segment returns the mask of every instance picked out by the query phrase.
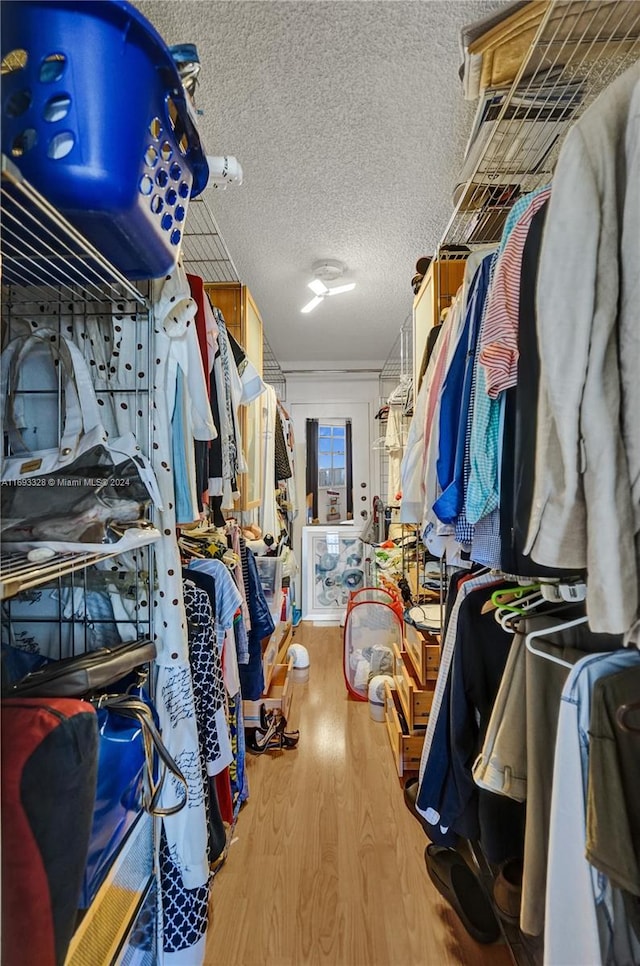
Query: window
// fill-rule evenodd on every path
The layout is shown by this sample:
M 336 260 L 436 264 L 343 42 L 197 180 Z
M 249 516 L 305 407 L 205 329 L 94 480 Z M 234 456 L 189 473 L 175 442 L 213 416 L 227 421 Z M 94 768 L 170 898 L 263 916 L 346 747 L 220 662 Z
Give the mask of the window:
M 322 488 L 346 486 L 346 441 L 344 425 L 340 426 L 324 425 L 320 424 L 318 428 L 318 486 Z

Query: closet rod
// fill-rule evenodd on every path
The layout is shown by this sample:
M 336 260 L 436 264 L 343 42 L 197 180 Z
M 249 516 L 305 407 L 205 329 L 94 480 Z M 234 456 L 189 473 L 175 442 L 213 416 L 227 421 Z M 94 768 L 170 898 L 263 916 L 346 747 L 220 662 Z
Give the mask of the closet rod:
M 381 368 L 371 368 L 349 369 L 283 369 L 284 375 L 299 374 L 303 375 L 316 374 L 374 374 L 379 375 Z

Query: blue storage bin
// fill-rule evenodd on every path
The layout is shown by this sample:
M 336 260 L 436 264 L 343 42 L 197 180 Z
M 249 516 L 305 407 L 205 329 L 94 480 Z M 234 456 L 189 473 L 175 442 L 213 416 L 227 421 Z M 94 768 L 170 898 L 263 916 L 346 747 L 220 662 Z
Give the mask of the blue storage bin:
M 1 4 L 2 86 L 2 148 L 29 182 L 47 198 L 96 248 L 130 279 L 157 278 L 171 271 L 178 258 L 189 198 L 198 195 L 206 185 L 209 171 L 193 113 L 168 47 L 149 22 L 124 0 L 59 0 L 7 0 Z

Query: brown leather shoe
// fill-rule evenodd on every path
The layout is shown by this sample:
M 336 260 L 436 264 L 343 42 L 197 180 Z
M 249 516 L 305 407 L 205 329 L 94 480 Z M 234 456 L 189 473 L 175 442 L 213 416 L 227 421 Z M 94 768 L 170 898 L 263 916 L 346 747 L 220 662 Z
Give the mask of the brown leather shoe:
M 521 858 L 514 858 L 508 860 L 502 865 L 494 883 L 494 901 L 496 910 L 502 919 L 515 925 L 519 924 L 522 888 L 523 862 Z

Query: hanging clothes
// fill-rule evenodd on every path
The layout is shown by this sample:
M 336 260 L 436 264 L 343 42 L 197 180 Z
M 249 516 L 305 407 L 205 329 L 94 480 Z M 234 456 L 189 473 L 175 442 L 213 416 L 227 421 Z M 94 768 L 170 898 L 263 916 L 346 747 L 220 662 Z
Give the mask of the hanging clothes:
M 233 632 L 234 618 L 242 603 L 242 597 L 227 567 L 219 560 L 192 560 L 189 565 L 189 571 L 201 571 L 211 576 L 215 582 L 215 598 L 216 602 L 215 617 L 216 642 L 222 658 L 225 682 L 229 695 L 234 696 L 239 688 L 239 673 L 236 644 Z
M 408 431 L 408 425 L 403 406 L 389 401 L 389 406 L 384 445 L 387 456 L 388 475 L 387 490 L 387 506 L 397 506 L 401 492 L 401 463 L 407 441 Z
M 218 325 L 201 277 L 187 273 L 187 278 L 192 296 L 197 306 L 195 321 L 197 334 L 204 371 L 207 376 L 211 375 L 216 354 L 218 350 Z M 210 399 L 210 383 L 207 379 L 208 394 Z
M 258 510 L 258 520 L 263 534 L 271 534 L 275 539 L 279 536 L 281 528 L 276 498 L 275 479 L 275 446 L 277 399 L 275 389 L 269 384 L 262 399 L 262 497 L 261 504 Z
M 542 387 L 537 423 L 535 497 L 526 550 L 536 562 L 549 566 L 587 568 L 589 575 L 587 602 L 593 629 L 624 634 L 637 618 L 640 540 L 640 444 L 637 440 L 637 415 L 640 405 L 636 306 L 637 268 L 639 262 L 638 185 L 640 178 L 640 63 L 636 64 L 604 90 L 568 133 L 558 159 L 540 259 L 538 302 Z
M 213 611 L 208 593 L 188 580 L 184 582 L 184 601 L 189 630 L 189 658 L 193 681 L 195 710 L 199 741 L 197 762 L 203 776 L 204 800 L 211 843 L 212 793 L 210 779 L 227 766 L 233 759 L 225 714 L 225 700 L 220 659 L 214 640 Z M 205 941 L 208 922 L 209 882 L 197 888 L 188 888 L 172 855 L 163 830 L 160 852 L 160 871 L 163 899 L 163 941 L 165 957 L 170 964 L 203 962 Z M 208 856 L 212 860 L 213 856 L 209 845 Z
M 249 634 L 249 664 L 239 666 L 242 696 L 246 700 L 258 700 L 264 691 L 264 679 L 262 657 L 262 641 L 272 635 L 276 628 L 263 592 L 254 555 L 251 551 L 247 549 L 247 577 L 248 581 L 247 594 L 251 618 L 251 630 Z
M 283 420 L 279 405 L 276 409 L 275 438 L 274 442 L 275 448 L 275 477 L 274 481 L 277 485 L 280 481 L 285 481 L 291 478 L 293 474 L 289 460 L 283 425 Z
M 241 400 L 243 388 L 234 359 L 231 345 L 222 313 L 214 307 L 213 311 L 218 327 L 218 352 L 215 358 L 212 375 L 213 379 L 211 390 L 212 400 L 215 395 L 220 424 L 220 443 L 210 448 L 210 467 L 209 494 L 214 497 L 221 497 L 220 506 L 225 509 L 233 509 L 234 501 L 239 498 L 238 476 L 247 470 L 243 455 L 238 410 Z
M 524 816 L 521 808 L 500 801 L 495 795 L 478 789 L 473 780 L 472 767 L 484 739 L 492 708 L 512 642 L 512 635 L 507 635 L 495 622 L 492 614 L 482 615 L 481 610 L 487 599 L 486 584 L 477 587 L 472 577 L 459 587 L 462 598 L 454 608 L 447 629 L 447 638 L 450 642 L 450 668 L 443 691 L 426 758 L 416 801 L 418 808 L 432 828 L 430 840 L 443 845 L 455 845 L 459 837 L 481 841 L 490 861 L 498 863 L 522 852 Z M 491 576 L 491 591 L 499 586 Z
M 212 411 L 215 424 L 218 425 L 211 395 L 211 374 L 217 349 L 218 327 L 207 295 L 205 291 L 203 278 L 188 273 L 187 277 L 192 295 L 197 306 L 195 321 L 199 347 L 202 360 L 209 401 L 212 405 Z M 202 511 L 208 498 L 209 456 L 210 442 L 197 439 L 194 442 L 194 453 L 198 512 Z
M 485 299 L 491 280 L 493 261 L 492 255 L 486 255 L 477 269 L 470 287 L 463 330 L 450 364 L 441 393 L 439 419 L 439 437 L 441 441 L 436 467 L 441 494 L 433 505 L 433 510 L 443 523 L 451 524 L 456 522 L 464 506 L 464 467 L 467 444 L 467 427 L 469 417 L 476 348 L 478 341 Z
M 636 665 L 596 680 L 591 697 L 591 715 L 589 727 L 589 766 L 587 792 L 586 839 L 586 857 L 591 865 L 609 877 L 612 885 L 624 891 L 625 907 L 638 939 L 640 938 L 640 824 L 636 802 L 638 782 L 638 727 L 619 722 L 619 709 L 635 709 L 640 691 L 640 667 Z
M 594 685 L 606 676 L 625 668 L 640 670 L 640 654 L 635 651 L 620 651 L 612 654 L 598 654 L 582 657 L 575 665 L 565 682 L 560 706 L 550 809 L 549 862 L 546 883 L 545 922 L 545 962 L 580 966 L 584 963 L 640 962 L 640 943 L 631 930 L 625 916 L 615 915 L 615 909 L 623 910 L 623 896 L 614 897 L 611 883 L 605 875 L 597 874 L 585 856 L 587 798 L 590 754 L 591 702 Z
M 74 336 L 93 362 L 106 428 L 115 435 L 137 430 L 144 415 L 142 400 L 133 405 L 138 389 L 153 388 L 154 394 L 150 416 L 153 446 L 150 455 L 163 502 L 155 521 L 163 536 L 154 546 L 156 577 L 163 591 L 154 600 L 155 638 L 158 650 L 155 700 L 165 745 L 187 778 L 189 807 L 162 819 L 163 835 L 186 889 L 208 888 L 207 825 L 202 770 L 193 766 L 199 755 L 181 576 L 181 564 L 175 534 L 175 491 L 172 472 L 171 418 L 175 404 L 178 370 L 183 373 L 190 389 L 183 406 L 194 433 L 208 439 L 215 434 L 195 331 L 191 324 L 196 309 L 180 264 L 174 273 L 152 284 L 153 324 L 139 326 L 136 305 L 123 302 L 121 314 L 114 316 L 93 315 L 84 329 L 82 317 L 73 323 Z M 129 619 L 134 637 L 137 622 L 150 621 L 151 591 L 142 599 L 129 600 L 126 596 L 119 599 L 117 619 Z M 145 568 L 146 552 L 133 550 L 101 565 L 105 572 L 113 572 L 116 593 L 119 574 Z M 165 787 L 162 804 L 169 805 L 178 799 L 170 784 Z M 151 370 L 135 363 L 143 358 L 151 360 Z M 199 962 L 198 953 L 193 952 L 191 963 Z M 110 595 L 114 609 L 117 593 Z M 170 899 L 162 894 L 163 905 Z
M 287 459 L 291 472 L 290 477 L 281 482 L 281 491 L 282 495 L 280 505 L 290 523 L 296 518 L 298 511 L 296 477 L 295 446 L 295 436 L 291 418 L 280 401 L 278 401 L 278 411 L 281 419 L 287 453 Z

